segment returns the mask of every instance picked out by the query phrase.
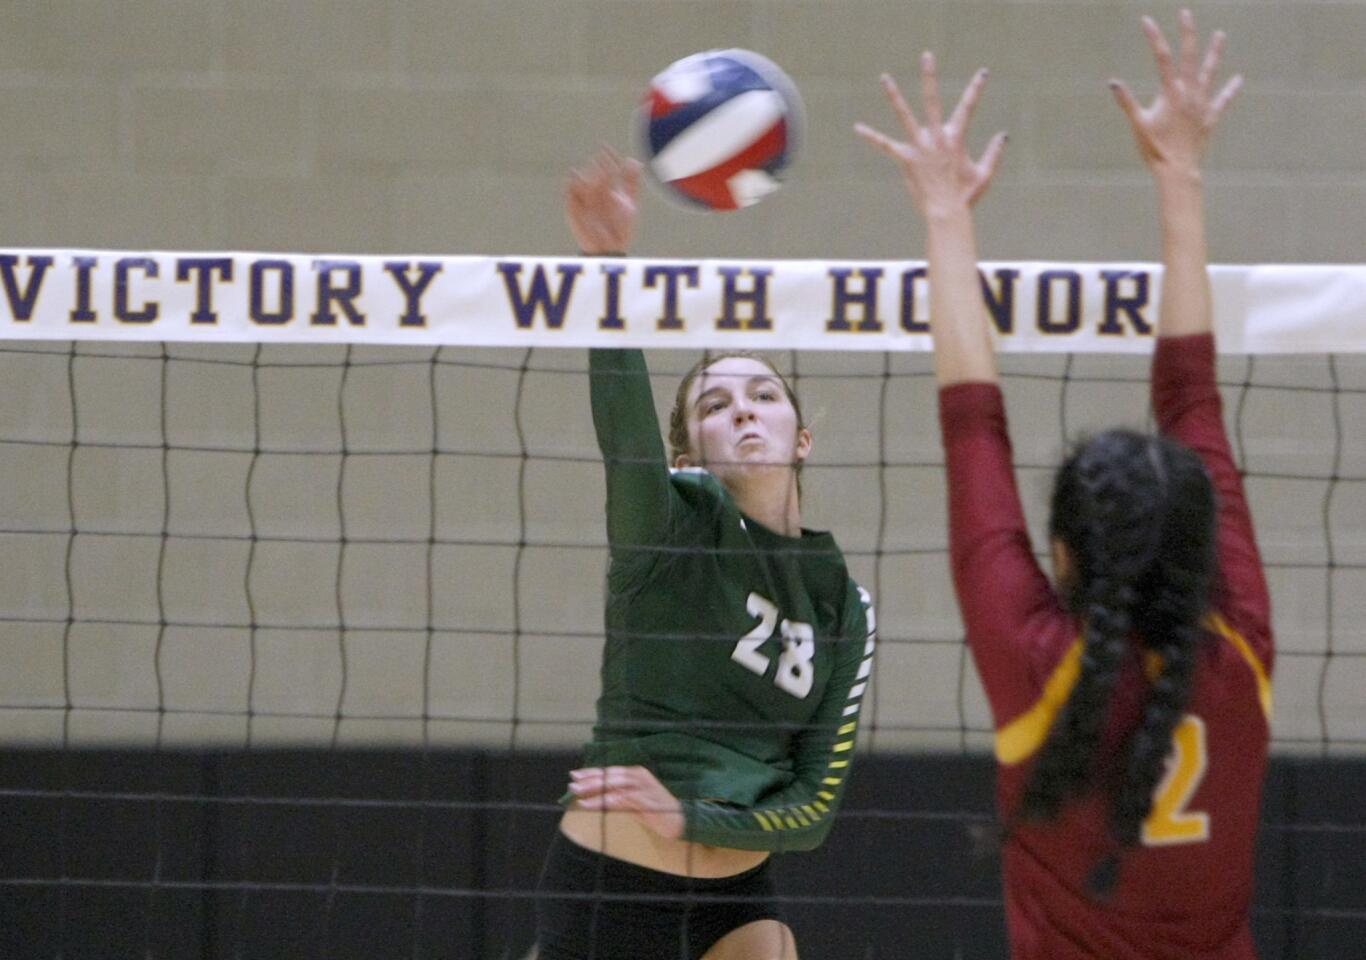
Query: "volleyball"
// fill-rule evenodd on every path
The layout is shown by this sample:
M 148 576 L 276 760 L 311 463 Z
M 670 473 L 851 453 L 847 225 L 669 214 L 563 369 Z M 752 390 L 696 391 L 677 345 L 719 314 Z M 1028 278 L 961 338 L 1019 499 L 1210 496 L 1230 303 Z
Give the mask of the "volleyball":
M 728 211 L 751 206 L 780 187 L 784 172 L 793 159 L 802 121 L 802 107 L 795 85 L 772 61 L 750 50 L 732 49 L 701 52 L 676 61 L 652 79 L 639 114 L 646 170 L 670 197 L 703 209 Z

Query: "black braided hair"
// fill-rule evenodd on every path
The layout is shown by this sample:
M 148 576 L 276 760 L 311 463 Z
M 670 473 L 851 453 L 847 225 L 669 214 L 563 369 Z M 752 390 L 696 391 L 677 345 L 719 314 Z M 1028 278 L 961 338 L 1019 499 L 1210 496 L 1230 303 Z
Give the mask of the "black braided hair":
M 1113 429 L 1079 446 L 1058 471 L 1053 493 L 1050 533 L 1069 549 L 1075 576 L 1065 587 L 1065 601 L 1082 624 L 1084 638 L 1079 679 L 1050 729 L 1014 816 L 1027 820 L 1053 820 L 1069 800 L 1092 789 L 1099 773 L 1101 788 L 1111 792 L 1110 829 L 1120 851 L 1136 843 L 1171 746 L 1172 735 L 1190 696 L 1197 653 L 1205 635 L 1200 626 L 1215 573 L 1215 502 L 1212 484 L 1198 456 L 1173 440 Z M 1140 724 L 1121 747 L 1117 771 L 1097 771 L 1100 742 L 1109 712 L 1110 696 L 1130 654 L 1132 639 L 1159 656 L 1160 668 L 1144 705 Z M 1105 896 L 1119 877 L 1117 854 L 1101 862 L 1091 876 L 1092 888 Z

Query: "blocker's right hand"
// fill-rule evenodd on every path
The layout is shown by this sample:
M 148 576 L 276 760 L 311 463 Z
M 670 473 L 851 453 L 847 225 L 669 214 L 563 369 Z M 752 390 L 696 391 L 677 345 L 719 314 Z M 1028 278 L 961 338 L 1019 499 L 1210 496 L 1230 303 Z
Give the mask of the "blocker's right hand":
M 565 186 L 566 216 L 570 230 L 581 252 L 588 255 L 625 254 L 632 241 L 639 208 L 638 201 L 642 177 L 642 167 L 638 160 L 624 157 L 611 147 L 604 146 L 586 167 L 573 169 Z
M 943 118 L 937 66 L 933 54 L 927 51 L 920 58 L 924 121 L 918 120 L 894 80 L 885 72 L 881 78 L 883 89 L 901 123 L 904 140 L 898 140 L 862 123 L 855 124 L 859 136 L 891 157 L 901 169 L 908 189 L 918 209 L 926 217 L 972 207 L 987 189 L 999 164 L 1006 141 L 1005 132 L 995 134 L 979 159 L 973 160 L 966 146 L 967 131 L 987 77 L 986 69 L 976 71 L 949 119 Z

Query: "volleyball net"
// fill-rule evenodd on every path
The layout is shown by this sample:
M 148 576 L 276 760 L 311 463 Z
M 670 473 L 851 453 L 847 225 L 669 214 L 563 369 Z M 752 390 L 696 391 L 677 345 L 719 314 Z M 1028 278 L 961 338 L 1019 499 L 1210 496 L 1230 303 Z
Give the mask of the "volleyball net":
M 365 258 L 19 250 L 0 253 L 0 733 L 5 750 L 263 751 L 380 749 L 429 755 L 464 750 L 502 758 L 576 748 L 587 738 L 598 690 L 606 551 L 601 460 L 590 419 L 585 346 L 645 347 L 662 419 L 681 375 L 705 349 L 763 349 L 795 384 L 816 442 L 804 474 L 803 522 L 833 532 L 878 607 L 880 650 L 859 733 L 868 754 L 983 752 L 991 745 L 990 715 L 966 653 L 947 568 L 945 498 L 923 264 L 490 258 Z M 1366 386 L 1366 267 L 1214 267 L 1221 355 L 1218 374 L 1272 589 L 1278 647 L 1272 751 L 1323 756 L 1363 753 L 1366 744 Z M 1050 476 L 1070 438 L 1114 425 L 1148 425 L 1147 375 L 1161 270 L 1149 264 L 985 264 L 982 285 L 997 333 L 1020 484 L 1036 548 L 1041 548 Z M 0 884 L 78 919 L 79 891 L 94 884 L 133 892 L 136 912 L 207 888 L 245 906 L 276 895 L 304 897 L 311 933 L 325 940 L 339 893 L 376 893 L 338 868 L 308 880 L 244 866 L 204 882 L 173 875 L 177 852 L 153 836 L 137 862 L 91 880 L 67 838 L 86 801 L 172 811 L 228 807 L 246 817 L 289 806 L 328 821 L 325 844 L 341 845 L 340 818 L 382 802 L 339 780 L 306 801 L 285 789 L 225 797 L 198 782 L 122 793 L 67 773 L 50 781 L 0 784 L 0 803 L 56 816 L 52 855 L 34 867 L 0 868 Z M 432 863 L 453 853 L 429 822 L 412 841 L 429 870 L 381 892 L 418 917 L 446 899 L 529 898 L 515 883 L 491 893 L 467 879 L 444 881 Z M 402 807 L 461 818 L 471 805 L 442 792 L 438 776 Z M 501 799 L 499 805 L 553 816 L 555 794 Z M 888 806 L 869 815 L 888 830 L 920 813 Z M 1358 838 L 1361 824 L 1320 825 Z

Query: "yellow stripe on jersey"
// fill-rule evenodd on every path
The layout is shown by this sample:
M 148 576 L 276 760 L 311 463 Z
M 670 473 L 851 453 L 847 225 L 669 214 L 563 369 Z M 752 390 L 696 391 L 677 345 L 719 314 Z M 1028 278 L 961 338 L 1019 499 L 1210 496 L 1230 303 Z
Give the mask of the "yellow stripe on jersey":
M 1046 682 L 1041 697 L 1029 710 L 996 731 L 995 752 L 999 761 L 1006 764 L 1018 763 L 1028 758 L 1041 747 L 1057 714 L 1062 708 L 1079 678 L 1083 639 L 1074 642 Z M 1272 713 L 1272 687 L 1265 668 L 1258 659 L 1245 638 L 1235 630 L 1218 613 L 1211 613 L 1203 620 L 1203 626 L 1218 634 L 1235 647 L 1253 672 L 1257 686 L 1259 701 L 1265 717 L 1270 720 Z M 1145 672 L 1151 681 L 1161 669 L 1161 658 L 1151 653 L 1144 661 Z
M 1018 763 L 1032 755 L 1043 743 L 1056 715 L 1065 703 L 1079 677 L 1083 642 L 1080 638 L 1074 642 L 1046 682 L 1041 697 L 1029 710 L 997 730 L 995 738 L 995 755 L 1002 764 Z
M 1249 666 L 1255 677 L 1259 700 L 1265 718 L 1270 722 L 1273 709 L 1272 686 L 1265 667 L 1257 657 L 1244 637 L 1234 629 L 1218 613 L 1211 613 L 1204 621 L 1205 625 L 1217 633 L 1234 646 Z
M 797 807 L 788 807 L 778 811 L 771 810 L 764 813 L 753 811 L 756 818 L 765 831 L 810 827 L 821 820 L 831 809 L 824 801 L 835 802 L 836 794 L 822 788 L 816 792 L 818 799 Z M 836 742 L 832 747 L 832 753 L 837 755 L 851 751 L 855 745 L 854 738 Z M 837 737 L 854 734 L 858 725 L 856 720 L 849 720 L 837 729 Z M 845 769 L 851 762 L 847 759 L 831 759 L 827 769 Z M 859 680 L 866 678 L 871 669 L 871 656 L 860 664 Z M 841 777 L 827 776 L 821 781 L 825 786 L 838 787 L 844 782 Z M 866 687 L 866 683 L 859 683 L 851 690 L 850 699 L 855 700 Z M 856 702 L 852 708 L 846 708 L 845 715 L 858 708 Z M 872 653 L 872 643 L 870 638 L 867 652 Z

